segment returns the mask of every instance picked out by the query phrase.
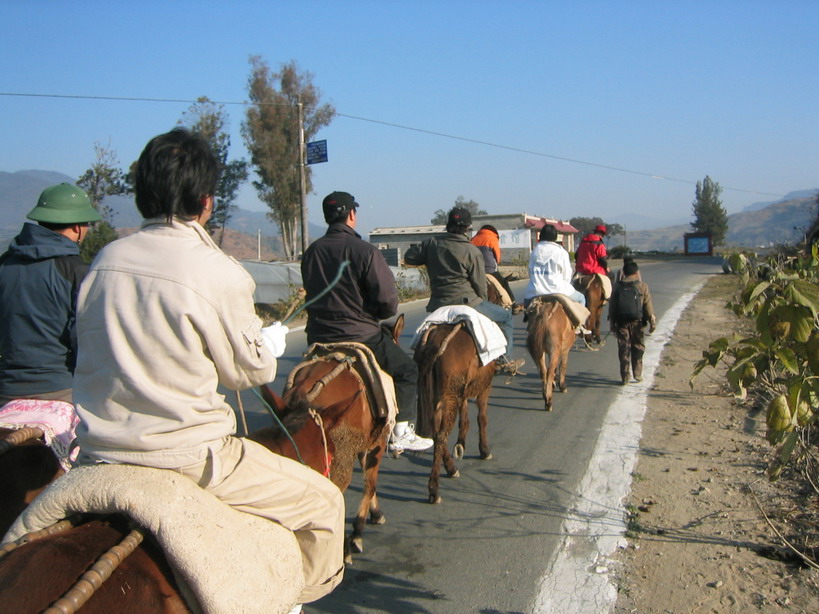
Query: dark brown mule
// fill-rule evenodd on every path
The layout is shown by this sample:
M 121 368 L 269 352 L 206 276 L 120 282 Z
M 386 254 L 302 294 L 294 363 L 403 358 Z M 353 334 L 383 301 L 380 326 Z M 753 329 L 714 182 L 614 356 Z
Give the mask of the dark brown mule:
M 63 473 L 56 456 L 44 443 L 42 430 L 34 428 L 23 428 L 18 430 L 0 429 L 0 502 L 0 537 L 4 535 L 14 520 L 23 510 L 50 482 Z
M 537 365 L 541 377 L 546 410 L 551 411 L 555 378 L 558 377 L 559 390 L 564 393 L 567 389 L 565 382 L 569 352 L 575 341 L 575 329 L 559 301 L 551 295 L 534 298 L 527 308 L 527 348 L 532 358 Z
M 344 492 L 351 482 L 356 458 L 362 468 L 364 487 L 358 510 L 352 524 L 352 532 L 345 546 L 345 552 L 363 552 L 363 529 L 369 517 L 370 524 L 383 524 L 386 518 L 379 508 L 376 490 L 380 464 L 387 445 L 389 434 L 386 416 L 380 417 L 370 403 L 370 398 L 362 378 L 354 371 L 350 362 L 342 362 L 328 357 L 311 363 L 298 371 L 292 385 L 284 392 L 283 400 L 277 400 L 269 389 L 262 390 L 267 402 L 282 419 L 306 404 L 317 413 L 323 426 L 324 435 L 316 420 L 310 420 L 293 437 L 304 462 L 330 478 Z M 252 438 L 280 454 L 293 458 L 298 458 L 293 444 L 279 433 L 276 427 L 269 427 L 254 434 Z M 397 344 L 404 327 L 404 316 L 400 315 L 391 326 L 383 325 Z
M 591 335 L 586 335 L 586 341 L 589 342 L 593 339 L 595 343 L 601 344 L 601 336 L 600 332 L 603 308 L 604 304 L 604 290 L 602 282 L 596 274 L 590 275 L 582 275 L 576 278 L 573 283 L 576 289 L 582 293 L 586 299 L 586 308 L 589 310 L 590 314 L 585 324 L 586 328 L 591 331 Z
M 469 426 L 468 409 L 468 399 L 474 398 L 478 407 L 479 447 L 481 460 L 492 458 L 487 439 L 488 405 L 495 368 L 494 362 L 481 366 L 474 339 L 463 323 L 435 325 L 426 330 L 424 339 L 416 348 L 414 358 L 419 367 L 418 430 L 420 435 L 434 438 L 434 457 L 428 486 L 430 503 L 440 503 L 439 484 L 440 469 L 443 462 L 450 478 L 459 477 L 459 472 L 448 449 L 448 439 L 457 417 L 459 417 L 459 434 L 454 450 L 454 458 L 462 458 L 465 448 L 465 441 Z

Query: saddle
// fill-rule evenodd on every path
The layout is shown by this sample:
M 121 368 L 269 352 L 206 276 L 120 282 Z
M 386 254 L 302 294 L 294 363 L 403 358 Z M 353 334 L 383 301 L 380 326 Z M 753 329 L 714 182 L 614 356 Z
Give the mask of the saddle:
M 513 306 L 513 302 L 507 291 L 494 275 L 487 274 L 486 279 L 488 284 L 492 285 L 499 297 L 501 306 L 505 308 L 509 308 Z
M 573 282 L 576 288 L 582 292 L 586 290 L 594 277 L 597 277 L 601 282 L 603 289 L 603 305 L 611 298 L 612 288 L 611 280 L 608 276 L 599 273 L 589 274 L 578 274 L 576 273 L 573 279 Z
M 381 369 L 372 351 L 364 344 L 352 342 L 341 342 L 328 344 L 315 343 L 310 346 L 305 354 L 305 360 L 297 365 L 289 375 L 285 389 L 292 388 L 298 373 L 304 368 L 318 361 L 332 360 L 346 365 L 358 379 L 366 392 L 373 415 L 377 419 L 387 421 L 390 431 L 395 423 L 397 412 L 397 405 L 392 377 Z M 327 382 L 316 383 L 323 387 Z
M 590 314 L 589 310 L 579 303 L 562 294 L 549 294 L 535 297 L 532 301 L 527 309 L 527 315 L 529 315 L 530 311 L 537 302 L 556 302 L 560 303 L 567 315 L 573 327 L 576 327 L 586 322 Z
M 237 612 L 263 614 L 273 611 L 283 611 L 296 602 L 304 586 L 301 553 L 293 533 L 278 523 L 234 509 L 187 478 L 172 471 L 131 465 L 99 464 L 75 468 L 51 484 L 17 519 L 4 539 L 4 543 L 18 539 L 27 533 L 45 528 L 75 513 L 124 514 L 152 534 L 161 546 L 176 577 L 181 593 L 193 611 L 209 614 L 233 614 Z

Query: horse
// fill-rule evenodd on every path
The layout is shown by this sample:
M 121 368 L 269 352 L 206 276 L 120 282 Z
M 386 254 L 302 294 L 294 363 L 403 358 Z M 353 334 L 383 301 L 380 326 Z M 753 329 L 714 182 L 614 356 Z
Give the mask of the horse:
M 568 391 L 565 382 L 569 352 L 574 343 L 576 333 L 572 322 L 558 299 L 551 295 L 546 295 L 532 300 L 527 309 L 527 348 L 532 358 L 537 365 L 543 385 L 543 393 L 546 411 L 551 411 L 555 377 L 558 376 L 558 387 L 561 392 Z
M 469 425 L 467 406 L 469 398 L 474 398 L 478 407 L 479 443 L 480 458 L 486 460 L 493 458 L 487 440 L 488 403 L 495 371 L 494 361 L 481 365 L 473 336 L 464 322 L 453 324 L 436 324 L 427 329 L 423 341 L 415 348 L 414 359 L 419 367 L 418 429 L 420 435 L 434 438 L 434 457 L 428 485 L 430 504 L 436 504 L 442 501 L 439 491 L 440 468 L 443 462 L 449 477 L 456 478 L 460 475 L 453 458 L 462 459 Z M 451 455 L 448 449 L 448 439 L 457 415 L 459 419 L 458 440 Z
M 346 491 L 352 479 L 353 469 L 357 457 L 362 470 L 364 483 L 361 501 L 352 524 L 352 531 L 345 543 L 345 559 L 351 563 L 350 552 L 363 553 L 363 531 L 365 524 L 385 524 L 386 518 L 379 506 L 376 491 L 379 470 L 390 432 L 386 415 L 379 417 L 371 403 L 365 383 L 349 362 L 328 356 L 311 362 L 298 371 L 279 400 L 267 387 L 262 387 L 262 394 L 267 402 L 282 419 L 306 402 L 315 413 L 316 418 L 310 420 L 293 435 L 299 451 L 297 453 L 290 441 L 279 434 L 277 427 L 266 427 L 250 437 L 280 454 L 294 458 L 300 455 L 305 462 L 331 479 L 342 491 Z M 382 326 L 397 345 L 406 321 L 402 313 L 391 326 L 385 322 Z
M 578 276 L 574 279 L 573 284 L 577 290 L 584 294 L 586 301 L 586 307 L 590 313 L 589 317 L 585 325 L 586 328 L 591 331 L 591 335 L 586 335 L 587 343 L 593 339 L 597 344 L 601 344 L 601 336 L 600 332 L 602 315 L 604 302 L 604 291 L 603 284 L 597 274 L 587 274 Z
M 43 440 L 44 433 L 40 428 L 26 427 L 18 430 L 0 429 L 0 491 L 3 503 L 0 507 L 0 536 L 4 535 L 15 519 L 32 500 L 51 482 L 64 473 L 56 456 Z

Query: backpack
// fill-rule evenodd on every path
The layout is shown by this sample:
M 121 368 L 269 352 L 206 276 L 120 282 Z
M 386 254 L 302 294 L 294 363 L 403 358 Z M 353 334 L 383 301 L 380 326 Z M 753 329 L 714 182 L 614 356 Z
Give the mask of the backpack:
M 621 282 L 615 287 L 612 298 L 610 308 L 613 309 L 612 319 L 619 322 L 629 322 L 643 319 L 643 303 L 642 296 L 635 282 Z

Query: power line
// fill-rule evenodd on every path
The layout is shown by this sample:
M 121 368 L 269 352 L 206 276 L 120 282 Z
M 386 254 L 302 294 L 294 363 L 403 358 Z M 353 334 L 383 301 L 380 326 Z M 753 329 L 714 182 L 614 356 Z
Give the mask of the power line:
M 688 180 L 577 159 L 465 137 L 389 122 L 336 112 L 337 116 L 357 121 L 361 121 L 424 134 L 454 140 L 530 155 L 608 170 L 668 181 L 693 185 L 697 185 L 697 181 Z M 98 100 L 120 102 L 139 102 L 195 104 L 203 101 L 197 100 L 161 98 L 74 95 L 0 92 L 0 96 L 9 97 L 25 97 L 88 100 Z M 280 106 L 290 106 L 289 103 L 258 103 L 230 101 L 217 101 L 207 100 L 210 104 L 237 106 L 253 106 L 257 104 Z M 784 195 L 753 190 L 721 186 L 724 190 L 764 196 L 784 197 Z

